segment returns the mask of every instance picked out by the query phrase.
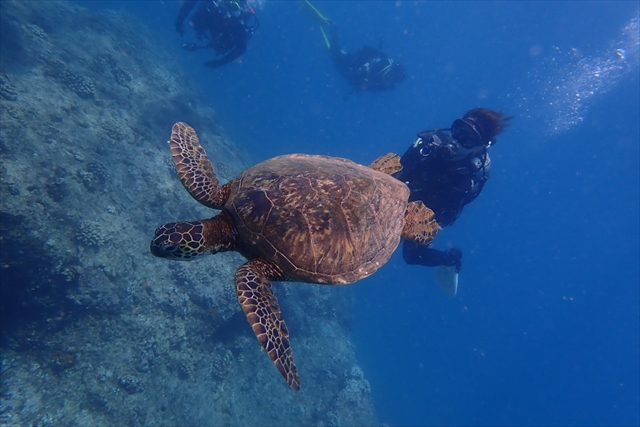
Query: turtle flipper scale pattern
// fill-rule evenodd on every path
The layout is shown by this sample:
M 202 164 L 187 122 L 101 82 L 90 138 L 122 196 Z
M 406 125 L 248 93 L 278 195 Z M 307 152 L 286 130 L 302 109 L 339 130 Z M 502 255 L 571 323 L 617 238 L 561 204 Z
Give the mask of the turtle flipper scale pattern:
M 270 280 L 283 280 L 282 274 L 276 267 L 260 259 L 254 259 L 242 265 L 236 273 L 236 291 L 239 302 L 261 346 L 267 353 L 284 379 L 294 391 L 298 391 L 300 387 L 300 381 L 290 345 L 288 329 L 283 318 L 277 299 L 273 293 Z
M 402 233 L 402 237 L 406 239 L 411 240 L 419 244 L 426 245 L 432 242 L 439 230 L 439 226 L 436 221 L 433 211 L 427 207 L 420 201 L 416 201 L 408 203 L 405 215 L 405 224 Z
M 402 166 L 400 162 L 400 158 L 397 154 L 391 153 L 387 153 L 373 161 L 369 166 L 370 168 L 383 173 L 390 175 L 392 175 L 402 170 Z
M 194 129 L 185 123 L 179 122 L 172 127 L 171 139 L 169 143 L 177 173 L 182 183 L 192 197 L 204 205 L 219 210 L 224 204 L 229 191 L 222 191 L 218 188 L 219 183 L 212 164 L 200 142 Z

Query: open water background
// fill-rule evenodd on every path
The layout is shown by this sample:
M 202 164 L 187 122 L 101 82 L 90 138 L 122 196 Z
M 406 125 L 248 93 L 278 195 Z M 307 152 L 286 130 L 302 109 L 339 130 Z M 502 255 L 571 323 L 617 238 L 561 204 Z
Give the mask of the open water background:
M 257 162 L 283 153 L 302 152 L 342 156 L 366 164 L 383 152 L 404 152 L 420 129 L 446 126 L 470 108 L 483 106 L 517 116 L 492 151 L 492 177 L 479 198 L 467 207 L 455 225 L 441 233 L 434 244 L 439 247 L 459 246 L 464 252 L 458 297 L 449 300 L 435 286 L 432 269 L 405 266 L 399 253 L 374 276 L 353 286 L 358 298 L 353 336 L 359 359 L 372 386 L 380 420 L 391 425 L 636 425 L 640 424 L 639 327 L 639 142 L 638 1 L 484 2 L 363 1 L 317 2 L 317 6 L 338 25 L 346 50 L 382 41 L 384 50 L 408 67 L 408 78 L 394 92 L 358 93 L 344 99 L 350 89 L 332 67 L 314 17 L 301 1 L 264 1 L 257 10 L 261 24 L 241 61 L 213 71 L 200 65 L 210 52 L 184 53 L 172 24 L 180 4 L 168 1 L 106 2 L 76 2 L 93 9 L 127 9 L 174 45 L 176 60 L 183 62 L 218 114 L 227 134 Z

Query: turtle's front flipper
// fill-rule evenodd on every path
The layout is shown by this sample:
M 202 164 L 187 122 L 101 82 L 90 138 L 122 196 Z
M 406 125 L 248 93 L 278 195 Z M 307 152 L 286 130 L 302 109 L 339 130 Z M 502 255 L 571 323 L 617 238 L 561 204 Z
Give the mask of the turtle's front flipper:
M 273 293 L 270 280 L 283 280 L 281 272 L 274 266 L 259 259 L 254 259 L 242 265 L 236 273 L 236 291 L 239 302 L 260 344 L 274 363 L 282 376 L 294 391 L 298 391 L 300 387 L 300 382 L 289 341 L 289 333 L 281 313 L 277 299 Z
M 204 205 L 216 209 L 221 209 L 228 196 L 229 191 L 227 186 L 218 189 L 219 183 L 212 164 L 200 143 L 195 130 L 184 122 L 177 122 L 172 128 L 172 134 L 169 143 L 177 173 L 182 183 L 192 197 Z
M 388 153 L 378 158 L 371 163 L 369 167 L 380 172 L 385 173 L 391 175 L 398 172 L 403 168 L 400 162 L 400 157 L 396 154 L 392 153 Z
M 425 206 L 421 201 L 415 201 L 408 204 L 405 214 L 405 224 L 402 233 L 403 238 L 414 241 L 419 244 L 429 244 L 435 237 L 439 229 L 433 211 Z

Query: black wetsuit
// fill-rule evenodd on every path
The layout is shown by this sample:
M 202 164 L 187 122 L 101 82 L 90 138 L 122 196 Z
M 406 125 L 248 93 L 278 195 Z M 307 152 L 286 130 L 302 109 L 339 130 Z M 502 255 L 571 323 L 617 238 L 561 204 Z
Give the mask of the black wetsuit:
M 190 45 L 191 49 L 202 48 L 211 48 L 221 57 L 204 63 L 207 67 L 215 68 L 228 63 L 238 58 L 246 51 L 248 42 L 255 26 L 248 24 L 256 19 L 251 9 L 247 6 L 245 1 L 232 2 L 233 6 L 225 6 L 221 4 L 223 0 L 216 2 L 212 1 L 186 0 L 181 7 L 175 22 L 176 30 L 180 35 L 184 33 L 183 27 L 184 21 L 199 2 L 198 7 L 191 17 L 191 24 L 199 40 L 206 40 L 207 44 L 203 46 Z
M 332 29 L 330 45 L 330 52 L 332 60 L 336 68 L 352 87 L 357 90 L 368 91 L 382 91 L 392 89 L 405 78 L 405 71 L 402 65 L 395 62 L 380 50 L 369 46 L 365 46 L 355 52 L 350 54 L 341 49 L 336 30 Z
M 487 146 L 481 146 L 471 149 L 467 149 L 453 139 L 449 132 L 439 130 L 423 132 L 401 158 L 402 170 L 394 176 L 410 186 L 410 201 L 420 200 L 434 212 L 436 220 L 442 228 L 454 223 L 465 206 L 478 196 L 489 176 L 490 162 Z M 406 263 L 429 266 L 446 265 L 460 267 L 461 252 L 455 248 L 445 251 L 440 251 L 430 246 L 422 246 L 405 240 L 403 246 L 403 255 Z

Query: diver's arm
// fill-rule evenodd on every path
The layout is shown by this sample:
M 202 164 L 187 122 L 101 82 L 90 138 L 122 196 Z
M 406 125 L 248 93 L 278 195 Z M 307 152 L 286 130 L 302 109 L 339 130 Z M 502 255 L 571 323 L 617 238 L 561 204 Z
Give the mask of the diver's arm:
M 461 148 L 458 143 L 450 139 L 442 141 L 442 143 L 434 147 L 431 154 L 434 160 L 438 160 L 442 162 L 453 162 L 455 158 L 459 155 Z
M 221 57 L 215 60 L 205 62 L 204 65 L 210 68 L 216 68 L 231 62 L 238 58 L 246 51 L 247 45 L 246 41 L 241 42 L 243 43 L 237 45 Z
M 485 157 L 483 165 L 474 173 L 467 177 L 468 181 L 468 186 L 470 189 L 464 202 L 464 206 L 465 205 L 473 201 L 481 192 L 486 182 L 489 178 L 489 173 L 491 164 L 488 153 L 487 153 Z
M 460 148 L 456 141 L 452 139 L 450 135 L 440 130 L 429 130 L 418 133 L 418 138 L 411 147 L 418 150 L 423 159 L 428 158 L 431 163 L 435 162 L 444 167 L 450 162 L 454 161 L 454 159 L 458 154 Z
M 182 36 L 184 32 L 183 23 L 185 19 L 197 4 L 199 0 L 185 0 L 182 5 L 175 22 L 175 28 L 178 33 Z
M 487 152 L 484 162 L 484 166 L 479 166 L 477 170 L 457 175 L 452 173 L 452 178 L 456 177 L 452 182 L 452 187 L 455 191 L 450 192 L 453 198 L 458 193 L 459 203 L 459 211 L 456 217 L 462 212 L 463 207 L 475 200 L 482 190 L 486 182 L 489 178 L 490 161 Z

